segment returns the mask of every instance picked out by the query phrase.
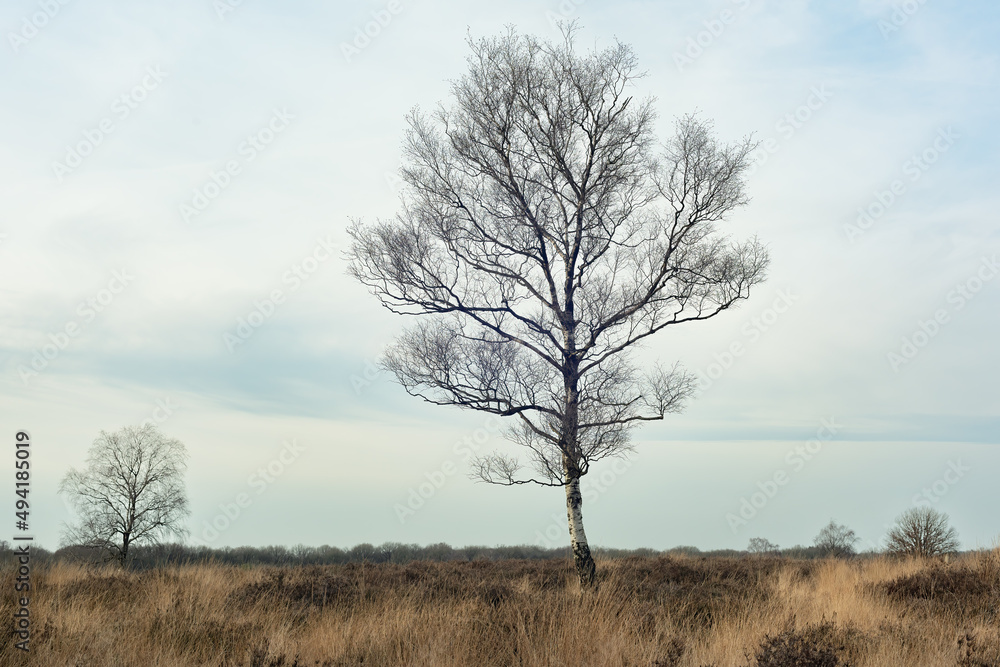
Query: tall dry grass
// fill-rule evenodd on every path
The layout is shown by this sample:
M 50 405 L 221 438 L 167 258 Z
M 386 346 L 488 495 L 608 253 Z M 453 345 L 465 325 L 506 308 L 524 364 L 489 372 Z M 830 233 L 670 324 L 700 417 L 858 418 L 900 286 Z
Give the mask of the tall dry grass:
M 601 562 L 599 588 L 582 593 L 567 562 L 555 561 L 460 562 L 270 568 L 192 565 L 131 572 L 61 563 L 33 571 L 31 655 L 24 656 L 7 637 L 0 653 L 0 664 L 87 667 L 187 667 L 213 665 L 265 667 L 423 665 L 626 665 L 668 667 L 833 667 L 983 667 L 1000 665 L 1000 550 L 949 563 L 886 560 L 802 561 L 775 559 L 634 558 Z M 13 570 L 6 565 L 0 575 L 3 618 L 13 618 Z

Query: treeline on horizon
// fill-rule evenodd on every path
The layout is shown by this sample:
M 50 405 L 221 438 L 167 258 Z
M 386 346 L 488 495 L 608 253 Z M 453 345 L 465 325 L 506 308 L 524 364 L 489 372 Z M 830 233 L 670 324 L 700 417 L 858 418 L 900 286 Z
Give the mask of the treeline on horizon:
M 416 561 L 438 562 L 487 560 L 492 561 L 519 559 L 530 560 L 571 559 L 570 547 L 546 548 L 534 545 L 453 547 L 445 543 L 427 545 L 387 543 L 378 546 L 365 543 L 346 549 L 325 545 L 317 547 L 299 545 L 288 547 L 278 545 L 258 547 L 249 546 L 216 548 L 169 543 L 134 547 L 130 551 L 130 566 L 141 569 L 167 565 L 213 563 L 232 565 L 268 565 L 272 566 L 307 565 L 335 565 L 353 563 L 390 563 L 403 564 Z M 761 557 L 743 550 L 725 549 L 704 551 L 692 546 L 681 546 L 661 551 L 649 548 L 623 549 L 596 547 L 594 555 L 601 558 L 651 557 L 678 555 L 697 557 Z M 106 551 L 82 546 L 67 546 L 53 552 L 34 545 L 31 550 L 32 561 L 36 563 L 70 562 L 99 563 L 107 561 Z M 802 559 L 822 558 L 831 555 L 826 549 L 814 546 L 796 546 L 769 552 L 768 556 Z M 13 558 L 15 552 L 6 544 L 0 544 L 5 561 Z M 878 554 L 871 552 L 856 555 L 862 557 Z

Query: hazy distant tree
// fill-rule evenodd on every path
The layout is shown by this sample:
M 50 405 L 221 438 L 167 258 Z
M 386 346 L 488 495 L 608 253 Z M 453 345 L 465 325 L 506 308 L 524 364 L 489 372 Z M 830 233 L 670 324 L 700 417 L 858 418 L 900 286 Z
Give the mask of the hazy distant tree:
M 749 540 L 748 548 L 747 549 L 748 553 L 757 555 L 776 554 L 779 552 L 779 546 L 764 538 L 754 537 Z
M 957 532 L 949 523 L 949 516 L 932 508 L 923 506 L 911 508 L 898 517 L 886 537 L 887 550 L 890 554 L 923 557 L 932 557 L 956 552 L 959 547 Z
M 383 557 L 383 551 L 379 548 L 369 543 L 361 543 L 351 548 L 348 552 L 348 554 L 352 561 L 361 562 L 381 562 L 387 559 Z
M 702 553 L 698 547 L 687 545 L 681 545 L 670 549 L 665 553 L 672 554 L 678 554 L 697 557 Z
M 153 424 L 146 424 L 136 427 L 126 427 L 112 433 L 102 431 L 89 450 L 86 467 L 82 470 L 71 469 L 61 482 L 60 489 L 76 512 L 76 520 L 65 527 L 63 542 L 105 549 L 124 566 L 128 563 L 129 551 L 133 545 L 155 542 L 169 534 L 184 536 L 187 532 L 182 523 L 189 511 L 183 480 L 187 456 L 186 449 L 180 441 L 164 437 Z
M 823 528 L 814 540 L 814 544 L 824 556 L 843 557 L 853 556 L 855 552 L 855 546 L 860 539 L 855 532 L 844 525 L 837 524 L 832 519 L 829 524 Z
M 412 111 L 404 148 L 402 211 L 393 219 L 351 226 L 350 271 L 393 313 L 421 316 L 387 351 L 382 362 L 408 392 L 435 404 L 457 406 L 514 418 L 505 436 L 527 450 L 531 472 L 514 456 L 496 453 L 476 459 L 473 475 L 486 482 L 505 485 L 533 483 L 564 488 L 574 562 L 584 585 L 593 582 L 595 570 L 582 519 L 580 481 L 594 462 L 629 450 L 629 432 L 637 423 L 678 411 L 695 386 L 692 377 L 678 368 L 634 359 L 633 348 L 668 326 L 710 318 L 732 307 L 764 278 L 767 253 L 757 241 L 734 242 L 716 232 L 716 224 L 747 201 L 744 179 L 754 144 L 719 145 L 713 137 L 710 124 L 690 115 L 676 121 L 676 135 L 658 144 L 652 100 L 634 99 L 631 85 L 640 76 L 632 49 L 619 43 L 584 55 L 575 51 L 572 28 L 555 44 L 513 32 L 471 43 L 467 74 L 452 84 L 453 104 L 429 115 Z

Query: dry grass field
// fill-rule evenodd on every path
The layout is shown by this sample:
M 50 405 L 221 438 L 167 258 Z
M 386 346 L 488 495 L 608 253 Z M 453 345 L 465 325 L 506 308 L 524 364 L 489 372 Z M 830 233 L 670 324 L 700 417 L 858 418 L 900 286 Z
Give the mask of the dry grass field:
M 9 634 L 0 653 L 0 664 L 57 667 L 186 667 L 212 665 L 265 667 L 431 665 L 485 666 L 490 665 L 716 667 L 983 667 L 1000 665 L 1000 550 L 945 563 L 886 560 L 798 561 L 775 558 L 634 558 L 600 561 L 600 583 L 596 591 L 581 592 L 567 561 L 488 561 L 277 568 L 191 565 L 128 573 L 62 563 L 33 570 L 32 627 L 31 656 L 15 650 Z M 2 590 L 13 591 L 13 571 L 8 564 L 2 571 Z M 2 616 L 12 619 L 12 594 L 3 594 Z

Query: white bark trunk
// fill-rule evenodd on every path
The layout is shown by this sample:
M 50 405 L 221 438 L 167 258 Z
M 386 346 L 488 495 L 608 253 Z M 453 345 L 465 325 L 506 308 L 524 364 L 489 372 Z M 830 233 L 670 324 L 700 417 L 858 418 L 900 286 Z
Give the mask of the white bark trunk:
M 596 568 L 590 550 L 583 523 L 582 512 L 582 498 L 579 477 L 566 485 L 566 494 L 568 521 L 574 562 L 582 584 L 589 587 L 594 581 Z
M 566 486 L 567 506 L 570 536 L 573 544 L 579 544 L 588 545 L 582 518 L 582 497 L 579 478 Z

